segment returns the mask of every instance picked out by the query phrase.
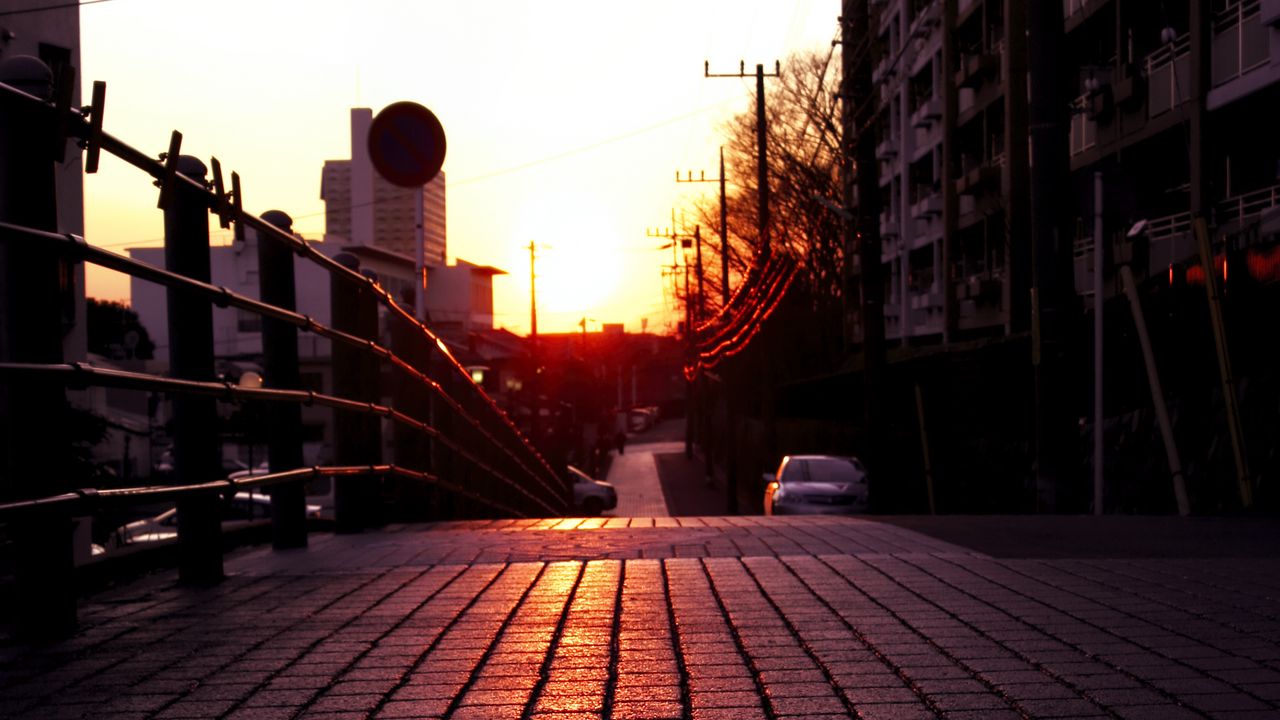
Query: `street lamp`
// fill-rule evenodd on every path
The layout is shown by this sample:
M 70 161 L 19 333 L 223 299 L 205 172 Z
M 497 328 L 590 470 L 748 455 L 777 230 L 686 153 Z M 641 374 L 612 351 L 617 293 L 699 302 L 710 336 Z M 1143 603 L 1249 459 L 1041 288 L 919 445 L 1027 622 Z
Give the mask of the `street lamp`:
M 253 400 L 245 402 L 244 413 L 244 437 L 246 441 L 248 458 L 248 467 L 251 475 L 254 471 L 254 435 L 251 431 L 257 428 L 257 407 Z M 251 370 L 243 372 L 237 382 L 238 387 L 249 389 L 261 389 L 264 384 L 264 379 L 260 373 Z

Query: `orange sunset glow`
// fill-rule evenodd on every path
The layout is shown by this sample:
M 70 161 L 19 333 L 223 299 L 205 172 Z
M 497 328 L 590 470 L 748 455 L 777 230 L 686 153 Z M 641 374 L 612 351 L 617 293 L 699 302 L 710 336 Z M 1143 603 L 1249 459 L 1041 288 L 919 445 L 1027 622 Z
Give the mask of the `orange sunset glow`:
M 751 82 L 709 81 L 702 76 L 704 60 L 736 68 L 740 60 L 771 63 L 797 50 L 828 47 L 837 30 L 835 0 L 618 4 L 586 1 L 465 3 L 341 2 L 294 3 L 233 1 L 213 7 L 149 0 L 117 0 L 81 9 L 84 93 L 94 79 L 109 83 L 106 130 L 140 148 L 162 152 L 173 128 L 184 133 L 183 153 L 214 157 L 243 178 L 246 210 L 286 210 L 303 236 L 318 240 L 325 232 L 319 173 L 325 160 L 350 157 L 349 109 L 410 100 L 433 109 L 448 133 L 447 180 L 448 256 L 507 270 L 495 284 L 495 323 L 519 333 L 529 331 L 529 241 L 538 243 L 539 326 L 544 332 L 573 331 L 583 316 L 639 330 L 642 318 L 654 330 L 673 328 L 679 313 L 664 295 L 660 265 L 671 261 L 645 233 L 647 227 L 669 224 L 670 210 L 714 186 L 675 185 L 675 170 L 714 171 L 723 121 L 750 108 Z M 85 176 L 88 241 L 113 248 L 161 244 L 162 224 L 146 179 L 107 157 L 99 174 Z M 87 282 L 92 296 L 129 301 L 125 278 L 94 267 Z M 230 239 L 213 224 L 214 242 Z

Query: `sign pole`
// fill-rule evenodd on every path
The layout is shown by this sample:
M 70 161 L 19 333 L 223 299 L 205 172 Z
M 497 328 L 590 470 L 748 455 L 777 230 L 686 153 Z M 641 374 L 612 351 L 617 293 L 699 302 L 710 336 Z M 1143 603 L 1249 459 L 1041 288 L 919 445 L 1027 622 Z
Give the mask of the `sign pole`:
M 424 186 L 439 174 L 446 154 L 447 142 L 443 128 L 438 119 L 430 110 L 416 103 L 403 101 L 388 106 L 377 114 L 370 125 L 368 140 L 370 160 L 380 175 L 391 184 L 414 190 L 414 216 L 415 268 L 414 317 L 421 322 L 426 322 L 427 271 L 425 253 Z
M 416 188 L 414 202 L 416 261 L 416 278 L 414 315 L 421 323 L 426 321 L 425 303 L 427 287 L 427 272 L 425 261 L 424 201 L 423 197 L 425 186 Z

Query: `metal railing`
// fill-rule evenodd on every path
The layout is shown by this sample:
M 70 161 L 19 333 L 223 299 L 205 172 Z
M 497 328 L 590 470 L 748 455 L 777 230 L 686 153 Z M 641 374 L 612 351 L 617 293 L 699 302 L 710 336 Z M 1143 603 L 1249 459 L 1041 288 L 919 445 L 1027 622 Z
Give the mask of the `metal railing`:
M 1070 154 L 1074 157 L 1097 145 L 1098 122 L 1089 116 L 1088 110 L 1092 96 L 1089 92 L 1077 98 L 1072 104 L 1072 112 L 1069 133 L 1069 140 Z
M 1260 0 L 1241 0 L 1214 14 L 1213 23 L 1212 58 L 1212 81 L 1214 86 L 1222 85 L 1268 62 L 1270 58 L 1269 29 L 1262 23 Z
M 388 477 L 433 488 L 431 498 L 469 504 L 475 513 L 491 516 L 555 516 L 566 510 L 571 490 L 431 330 L 400 305 L 371 277 L 361 274 L 355 258 L 330 258 L 280 225 L 281 220 L 245 213 L 237 174 L 226 191 L 218 161 L 214 158 L 212 183 L 205 181 L 203 163 L 180 155 L 181 135 L 174 131 L 168 151 L 156 159 L 102 131 L 105 84 L 95 83 L 93 104 L 85 109 L 70 108 L 69 78 L 63 77 L 58 92 L 36 73 L 20 87 L 0 82 L 0 301 L 0 462 L 0 516 L 14 542 L 21 628 L 35 637 L 65 632 L 76 623 L 69 518 L 98 509 L 162 500 L 178 502 L 179 576 L 192 582 L 222 578 L 220 498 L 248 488 L 271 487 L 273 533 L 278 548 L 306 545 L 304 482 L 331 477 L 335 485 L 335 520 L 340 530 L 358 530 L 376 521 L 370 489 Z M 119 488 L 77 487 L 90 483 L 61 476 L 46 458 L 26 457 L 57 448 L 68 388 L 107 387 L 166 394 L 174 399 L 175 483 Z M 83 261 L 166 287 L 170 320 L 170 376 L 131 372 L 62 361 L 60 321 L 69 267 Z M 91 246 L 83 237 L 56 232 L 54 165 L 62 160 L 67 138 L 78 139 L 85 152 L 86 172 L 95 172 L 103 151 L 155 178 L 165 219 L 165 268 Z M 267 406 L 272 418 L 269 473 L 226 480 L 208 448 L 216 446 L 216 403 L 251 402 Z M 249 388 L 218 381 L 213 375 L 212 308 L 232 307 L 262 318 L 264 355 L 273 387 Z M 262 289 L 258 300 L 210 282 L 208 224 L 211 213 L 223 225 L 257 232 Z M 285 286 L 292 295 L 294 255 L 323 267 L 331 278 L 333 321 L 327 325 L 295 310 L 296 299 L 272 289 Z M 327 407 L 334 412 L 335 463 L 303 468 L 299 406 Z M 334 390 L 329 394 L 303 389 L 297 377 L 297 332 L 309 333 L 332 343 Z M 394 463 L 382 460 L 382 425 L 391 430 Z M 389 346 L 380 340 L 379 313 L 390 336 Z M 13 65 L 4 67 L 3 79 L 14 82 Z M 394 387 L 380 388 L 386 367 Z
M 1144 63 L 1145 71 L 1148 81 L 1148 113 L 1151 118 L 1172 110 L 1191 99 L 1190 34 L 1185 34 L 1164 45 L 1147 56 Z
M 1280 206 L 1280 183 L 1270 187 L 1228 198 L 1218 204 L 1216 220 L 1219 225 L 1224 225 L 1230 223 L 1242 224 L 1267 210 Z

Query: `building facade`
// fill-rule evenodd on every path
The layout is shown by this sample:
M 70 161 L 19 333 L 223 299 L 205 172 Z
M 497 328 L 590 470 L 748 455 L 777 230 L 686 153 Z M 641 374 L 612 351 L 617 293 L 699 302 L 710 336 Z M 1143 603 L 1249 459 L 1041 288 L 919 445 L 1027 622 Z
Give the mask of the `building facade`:
M 1270 110 L 1280 99 L 1280 0 L 1164 0 L 1156 5 L 1125 0 L 1062 0 L 1062 56 L 1040 65 L 1027 47 L 1029 7 L 1013 0 L 871 0 L 877 35 L 872 83 L 880 110 L 875 130 L 882 212 L 880 225 L 886 338 L 906 345 L 1030 332 L 1033 249 L 1032 186 L 1034 164 L 1030 144 L 1031 88 L 1038 76 L 1053 84 L 1053 101 L 1069 107 L 1066 132 L 1070 171 L 1050 180 L 1064 241 L 1072 244 L 1076 292 L 1090 305 L 1094 254 L 1095 173 L 1101 173 L 1104 227 L 1102 253 L 1108 296 L 1116 292 L 1116 263 L 1130 264 L 1138 278 L 1167 275 L 1172 282 L 1198 271 L 1191 217 L 1204 213 L 1217 252 L 1244 271 L 1274 279 L 1274 242 L 1280 219 L 1280 149 Z
M 421 191 L 424 211 L 422 235 L 427 266 L 445 265 L 447 252 L 446 184 L 444 171 L 420 189 L 396 186 L 379 176 L 370 160 L 366 138 L 374 115 L 369 108 L 352 108 L 351 113 L 351 159 L 325 161 L 322 172 L 321 197 L 326 207 L 326 235 L 345 239 L 349 244 L 371 246 L 415 258 L 417 233 L 413 195 Z

